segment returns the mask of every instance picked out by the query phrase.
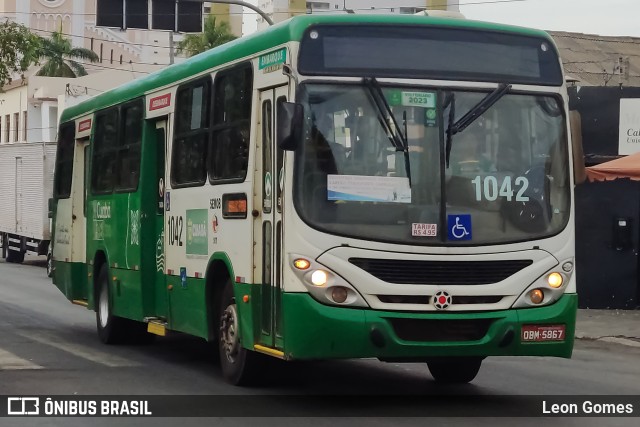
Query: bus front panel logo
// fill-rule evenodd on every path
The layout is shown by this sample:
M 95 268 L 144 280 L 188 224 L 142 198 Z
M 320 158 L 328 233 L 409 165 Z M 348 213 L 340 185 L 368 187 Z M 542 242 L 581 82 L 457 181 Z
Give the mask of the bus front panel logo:
M 433 304 L 437 310 L 442 310 L 446 309 L 452 304 L 452 298 L 448 292 L 444 291 L 438 291 L 433 298 Z

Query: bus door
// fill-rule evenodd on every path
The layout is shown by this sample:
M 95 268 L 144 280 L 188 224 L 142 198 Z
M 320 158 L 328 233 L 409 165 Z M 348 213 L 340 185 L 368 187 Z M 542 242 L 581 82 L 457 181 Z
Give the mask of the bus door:
M 56 217 L 52 255 L 55 262 L 56 270 L 54 274 L 55 283 L 70 300 L 88 300 L 88 289 L 83 281 L 73 280 L 70 269 L 60 267 L 63 265 L 68 266 L 74 263 L 86 263 L 86 232 L 87 228 L 86 213 L 86 195 L 87 173 L 89 157 L 89 138 L 75 140 L 72 164 L 71 186 L 68 198 L 59 198 L 57 202 Z
M 283 348 L 281 295 L 282 291 L 282 245 L 283 239 L 282 200 L 284 152 L 276 147 L 275 142 L 276 104 L 287 100 L 288 86 L 277 87 L 260 93 L 260 121 L 258 149 L 256 160 L 255 194 L 256 198 L 254 205 L 260 212 L 254 226 L 254 261 L 255 269 L 254 282 L 261 285 L 260 344 L 274 348 Z

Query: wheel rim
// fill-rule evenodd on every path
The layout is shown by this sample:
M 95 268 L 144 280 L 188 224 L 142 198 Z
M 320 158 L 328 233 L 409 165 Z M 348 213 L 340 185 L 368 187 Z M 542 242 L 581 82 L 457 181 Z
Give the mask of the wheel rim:
M 109 306 L 107 286 L 102 286 L 100 291 L 99 310 L 99 316 L 101 327 L 104 328 L 107 326 L 109 314 Z
M 221 317 L 220 336 L 220 344 L 228 361 L 234 364 L 240 349 L 238 329 L 238 320 L 236 305 L 231 303 L 225 310 Z

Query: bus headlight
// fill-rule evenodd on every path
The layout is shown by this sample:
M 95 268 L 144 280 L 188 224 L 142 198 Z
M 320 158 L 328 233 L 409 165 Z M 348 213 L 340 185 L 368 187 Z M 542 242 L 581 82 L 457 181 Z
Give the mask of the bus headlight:
M 328 280 L 328 275 L 325 271 L 321 270 L 315 270 L 311 275 L 311 283 L 316 286 L 321 287 L 326 285 Z
M 566 272 L 559 272 L 560 268 L 557 266 L 540 277 L 528 287 L 525 290 L 517 299 L 511 308 L 519 308 L 538 307 L 551 304 L 558 300 L 565 292 L 566 284 L 570 281 L 571 274 Z
M 552 272 L 554 273 L 549 274 L 547 278 L 548 284 L 553 288 L 559 288 L 562 286 L 563 282 L 563 278 L 561 274 L 556 272 Z
M 289 254 L 291 269 L 304 285 L 313 298 L 325 304 L 344 306 L 368 307 L 367 303 L 354 287 L 339 275 L 317 262 L 305 257 Z

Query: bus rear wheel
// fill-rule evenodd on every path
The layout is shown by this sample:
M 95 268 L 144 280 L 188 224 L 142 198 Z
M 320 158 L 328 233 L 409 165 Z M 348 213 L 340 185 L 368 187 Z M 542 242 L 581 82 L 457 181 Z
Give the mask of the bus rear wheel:
M 430 372 L 436 382 L 451 384 L 462 384 L 470 382 L 477 376 L 482 363 L 483 358 L 477 357 L 456 357 L 439 360 L 432 360 L 427 363 Z
M 122 342 L 126 335 L 124 319 L 114 316 L 112 312 L 112 304 L 109 291 L 108 270 L 107 266 L 103 265 L 99 270 L 97 287 L 96 312 L 96 317 L 97 329 L 100 340 L 105 344 L 116 344 Z
M 234 385 L 249 385 L 256 382 L 259 369 L 260 359 L 259 355 L 252 351 L 245 349 L 241 343 L 239 318 L 231 280 L 228 279 L 222 294 L 218 323 L 219 331 L 219 336 L 218 343 L 221 369 L 224 379 Z

